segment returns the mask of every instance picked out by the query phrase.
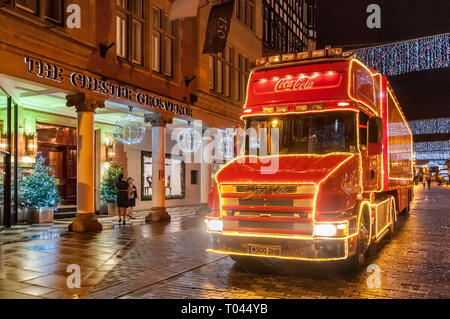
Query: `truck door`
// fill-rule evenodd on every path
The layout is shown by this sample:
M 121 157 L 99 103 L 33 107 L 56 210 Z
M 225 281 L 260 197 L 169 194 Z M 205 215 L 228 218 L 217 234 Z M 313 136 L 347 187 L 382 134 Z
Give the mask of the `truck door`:
M 373 117 L 365 121 L 363 116 L 360 125 L 360 149 L 362 158 L 363 180 L 363 186 L 364 192 L 381 190 L 382 186 L 382 119 L 378 117 Z

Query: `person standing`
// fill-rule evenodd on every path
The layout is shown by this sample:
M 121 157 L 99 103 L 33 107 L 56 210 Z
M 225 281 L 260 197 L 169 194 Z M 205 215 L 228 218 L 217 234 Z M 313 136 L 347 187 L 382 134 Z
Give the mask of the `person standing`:
M 119 223 L 123 222 L 123 225 L 127 224 L 126 223 L 127 210 L 129 206 L 129 185 L 127 181 L 123 180 L 124 175 L 120 174 L 118 177 L 118 180 L 116 184 L 117 196 L 117 205 L 119 209 Z M 122 221 L 122 217 L 123 215 L 123 219 Z
M 431 174 L 428 172 L 426 176 L 427 186 L 428 184 L 428 189 L 430 189 L 431 181 Z
M 128 213 L 127 214 L 129 219 L 135 219 L 133 215 L 133 210 L 136 205 L 136 200 L 138 197 L 137 189 L 135 185 L 134 186 L 134 182 L 133 178 L 129 177 L 127 180 L 129 185 L 130 192 L 129 201 Z

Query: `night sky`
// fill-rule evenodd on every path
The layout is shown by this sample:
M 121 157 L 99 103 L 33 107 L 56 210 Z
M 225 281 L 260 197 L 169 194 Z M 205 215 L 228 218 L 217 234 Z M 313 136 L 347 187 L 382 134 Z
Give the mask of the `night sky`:
M 430 1 L 416 0 L 318 0 L 317 35 L 318 40 L 317 47 L 322 48 L 327 45 L 349 48 L 374 45 L 387 42 L 412 39 L 420 37 L 440 34 L 450 32 L 450 0 L 436 0 Z M 408 119 L 415 119 L 441 117 L 450 117 L 450 72 L 448 68 L 409 73 L 388 78 Z M 378 4 L 381 8 L 381 29 L 369 29 L 366 25 L 366 20 L 370 13 L 366 13 L 366 9 L 369 4 Z

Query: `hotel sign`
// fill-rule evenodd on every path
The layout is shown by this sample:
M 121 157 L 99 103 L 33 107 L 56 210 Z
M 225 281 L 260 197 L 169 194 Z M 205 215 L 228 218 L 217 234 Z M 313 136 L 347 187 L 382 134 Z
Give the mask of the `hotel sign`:
M 162 97 L 131 87 L 122 85 L 103 79 L 88 75 L 82 72 L 73 72 L 68 75 L 65 74 L 63 69 L 53 64 L 44 62 L 33 58 L 25 57 L 25 62 L 28 68 L 26 73 L 42 78 L 60 83 L 68 80 L 73 87 L 87 90 L 91 92 L 114 98 L 131 102 L 144 106 L 150 107 L 182 116 L 192 117 L 192 109 L 186 105 L 180 104 L 172 100 Z

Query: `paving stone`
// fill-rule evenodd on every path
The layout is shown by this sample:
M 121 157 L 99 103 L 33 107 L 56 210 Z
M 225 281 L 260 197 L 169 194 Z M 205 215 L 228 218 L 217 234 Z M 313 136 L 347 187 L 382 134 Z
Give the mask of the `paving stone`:
M 68 234 L 57 238 L 0 245 L 0 298 L 31 297 L 52 298 L 140 298 L 287 298 L 291 299 L 362 298 L 450 298 L 450 252 L 449 211 L 450 188 L 433 187 L 430 191 L 415 187 L 416 193 L 409 219 L 403 219 L 403 223 L 393 239 L 382 241 L 370 256 L 369 263 L 376 264 L 381 267 L 381 289 L 372 289 L 366 286 L 369 273 L 341 274 L 337 265 L 279 262 L 271 263 L 257 270 L 249 269 L 236 264 L 228 257 L 205 252 L 206 239 L 203 218 L 194 214 L 196 208 L 188 207 L 169 209 L 172 219 L 172 223 L 141 224 L 137 222 L 126 226 L 116 225 L 117 217 L 104 220 L 115 227 L 98 234 Z M 82 280 L 80 289 L 68 289 L 66 284 L 67 266 L 74 263 L 81 266 Z

